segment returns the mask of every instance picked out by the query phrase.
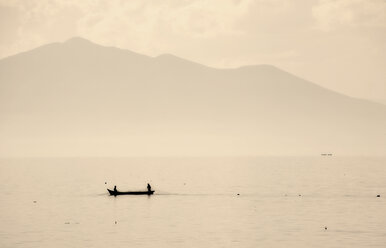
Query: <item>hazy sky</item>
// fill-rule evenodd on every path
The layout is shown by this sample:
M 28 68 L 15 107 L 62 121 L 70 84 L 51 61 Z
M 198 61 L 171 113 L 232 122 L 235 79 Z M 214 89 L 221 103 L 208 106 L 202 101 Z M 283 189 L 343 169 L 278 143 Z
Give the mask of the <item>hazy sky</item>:
M 365 98 L 378 99 L 386 104 L 386 0 L 213 0 L 209 1 L 197 0 L 110 0 L 106 1 L 88 0 L 0 0 L 0 58 L 21 52 L 46 43 L 62 41 L 74 36 L 81 36 L 103 45 L 114 46 L 153 56 L 165 53 L 169 53 L 215 67 L 236 67 L 249 64 L 272 64 L 321 85 L 350 95 Z

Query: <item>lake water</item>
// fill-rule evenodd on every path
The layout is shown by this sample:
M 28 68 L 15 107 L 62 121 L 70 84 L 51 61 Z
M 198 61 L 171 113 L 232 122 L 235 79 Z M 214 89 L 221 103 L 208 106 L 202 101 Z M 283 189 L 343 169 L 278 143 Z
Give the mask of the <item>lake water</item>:
M 240 247 L 386 247 L 386 158 L 320 156 L 316 157 L 209 158 L 128 158 L 61 159 L 57 158 L 43 159 L 0 159 L 0 248 L 29 247 L 60 247 Z M 117 185 L 118 190 L 145 190 L 148 181 L 156 191 L 154 196 L 109 196 L 106 188 L 112 188 Z

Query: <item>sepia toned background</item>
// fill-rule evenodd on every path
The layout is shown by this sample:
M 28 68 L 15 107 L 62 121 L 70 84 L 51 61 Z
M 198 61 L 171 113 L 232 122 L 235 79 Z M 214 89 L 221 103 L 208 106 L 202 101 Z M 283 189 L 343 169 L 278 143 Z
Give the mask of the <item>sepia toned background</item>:
M 382 0 L 190 0 L 107 0 L 0 0 L 0 228 L 0 248 L 32 247 L 279 247 L 385 247 L 386 159 L 386 62 L 386 2 Z M 107 190 L 115 188 L 121 192 L 142 192 L 147 195 L 130 195 L 110 196 Z M 151 184 L 154 195 L 147 194 L 146 184 Z

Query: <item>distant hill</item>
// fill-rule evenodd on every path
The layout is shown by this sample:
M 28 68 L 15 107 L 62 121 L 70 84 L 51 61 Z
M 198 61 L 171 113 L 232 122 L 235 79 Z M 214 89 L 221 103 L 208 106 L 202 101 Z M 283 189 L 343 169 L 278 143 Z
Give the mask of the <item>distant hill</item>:
M 235 69 L 215 69 L 170 55 L 163 55 L 153 58 L 122 49 L 101 46 L 81 38 L 74 38 L 62 43 L 50 44 L 0 60 L 0 156 L 156 156 L 183 155 L 206 156 L 263 155 L 317 155 L 321 153 L 329 153 L 347 155 L 386 155 L 386 106 L 368 101 L 352 98 L 326 89 L 269 65 L 247 66 Z

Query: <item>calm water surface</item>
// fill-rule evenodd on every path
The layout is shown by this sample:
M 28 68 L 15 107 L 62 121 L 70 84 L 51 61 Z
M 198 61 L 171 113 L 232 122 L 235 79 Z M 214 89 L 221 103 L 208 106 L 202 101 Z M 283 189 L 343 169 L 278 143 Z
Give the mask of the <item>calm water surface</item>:
M 203 158 L 71 159 L 0 159 L 0 247 L 51 247 L 238 247 L 386 247 L 386 158 L 310 157 L 261 158 Z M 118 190 L 144 190 L 148 181 L 157 192 L 152 196 L 109 196 L 105 188 L 117 186 Z

